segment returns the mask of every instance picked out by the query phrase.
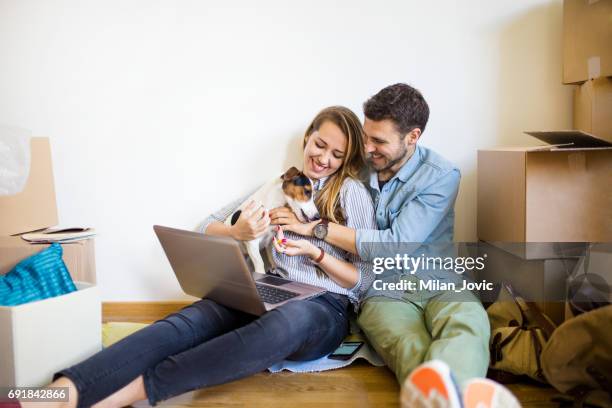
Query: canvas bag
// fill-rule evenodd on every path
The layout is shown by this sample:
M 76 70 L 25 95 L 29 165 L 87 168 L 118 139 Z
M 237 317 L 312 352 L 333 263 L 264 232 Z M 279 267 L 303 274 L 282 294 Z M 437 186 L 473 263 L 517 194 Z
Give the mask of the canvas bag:
M 541 353 L 548 340 L 555 329 L 555 325 L 547 316 L 542 313 L 534 302 L 528 302 L 517 295 L 509 284 L 502 284 L 498 300 L 488 307 L 487 312 L 491 326 L 490 355 L 490 366 L 494 379 L 503 382 L 510 382 L 509 378 L 515 381 L 515 376 L 526 375 L 540 382 L 546 382 L 541 363 Z M 508 373 L 514 376 L 501 376 L 501 373 Z
M 612 406 L 612 305 L 589 311 L 562 323 L 553 334 L 544 348 L 541 356 L 543 370 L 547 381 L 558 390 L 574 398 L 580 406 L 584 401 L 597 406 Z

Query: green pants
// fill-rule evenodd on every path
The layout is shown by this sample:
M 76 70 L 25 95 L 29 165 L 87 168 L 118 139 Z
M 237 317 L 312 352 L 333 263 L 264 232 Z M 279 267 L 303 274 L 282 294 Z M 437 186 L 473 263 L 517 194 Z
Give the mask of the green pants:
M 453 292 L 445 292 L 421 301 L 403 301 L 380 297 L 369 298 L 362 306 L 358 322 L 371 344 L 383 359 L 389 368 L 393 370 L 401 384 L 414 368 L 425 361 L 436 359 L 441 360 L 448 364 L 460 385 L 470 378 L 485 377 L 489 363 L 489 349 L 490 327 L 487 315 L 481 303 L 473 294 L 469 293 L 458 296 Z

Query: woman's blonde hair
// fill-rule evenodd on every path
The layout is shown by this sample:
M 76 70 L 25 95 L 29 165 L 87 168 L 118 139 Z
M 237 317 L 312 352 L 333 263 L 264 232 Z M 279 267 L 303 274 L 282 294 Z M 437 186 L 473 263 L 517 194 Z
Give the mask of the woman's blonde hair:
M 321 127 L 324 123 L 329 121 L 337 126 L 347 138 L 347 145 L 342 164 L 338 170 L 326 180 L 325 185 L 316 197 L 315 202 L 321 216 L 335 223 L 345 224 L 346 220 L 340 204 L 340 190 L 346 178 L 360 179 L 360 175 L 366 165 L 364 147 L 364 133 L 359 118 L 348 108 L 341 106 L 332 106 L 324 109 L 317 114 L 305 132 L 303 144 L 304 149 L 309 137 Z

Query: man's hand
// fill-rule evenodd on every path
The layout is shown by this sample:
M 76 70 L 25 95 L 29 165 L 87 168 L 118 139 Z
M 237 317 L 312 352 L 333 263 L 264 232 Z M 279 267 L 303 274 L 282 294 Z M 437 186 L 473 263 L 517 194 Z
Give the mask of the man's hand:
M 282 225 L 299 224 L 300 221 L 292 210 L 287 207 L 283 206 L 279 207 L 270 210 L 270 214 L 271 224 L 276 225 Z
M 301 224 L 303 223 L 291 224 L 283 226 L 283 231 L 290 231 L 301 235 L 310 237 L 314 236 L 314 231 L 313 233 L 314 226 L 321 222 L 321 220 L 312 221 L 312 222 Z
M 268 212 L 252 200 L 242 211 L 237 221 L 230 229 L 231 236 L 235 239 L 241 241 L 247 241 L 252 240 L 260 236 L 266 232 L 267 228 L 270 224 L 270 218 Z

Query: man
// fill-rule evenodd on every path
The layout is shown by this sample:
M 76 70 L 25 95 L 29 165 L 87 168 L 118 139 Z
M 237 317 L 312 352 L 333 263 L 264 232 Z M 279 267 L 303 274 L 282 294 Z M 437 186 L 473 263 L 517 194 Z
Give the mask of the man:
M 419 91 L 406 84 L 395 84 L 385 88 L 364 103 L 365 120 L 364 124 L 366 153 L 371 169 L 369 186 L 375 205 L 378 230 L 356 230 L 324 221 L 298 225 L 288 210 L 280 208 L 270 212 L 272 224 L 286 224 L 284 228 L 304 235 L 314 235 L 350 252 L 359 254 L 362 259 L 372 261 L 378 254 L 378 244 L 436 244 L 453 242 L 454 204 L 458 191 L 460 176 L 459 170 L 449 162 L 431 150 L 417 144 L 425 129 L 429 115 L 429 107 Z M 476 297 L 469 292 L 458 295 L 453 291 L 377 290 L 371 286 L 361 307 L 358 322 L 372 345 L 395 373 L 401 385 L 413 370 L 425 361 L 440 360 L 448 365 L 459 383 L 486 375 L 489 360 L 488 348 L 490 328 L 485 310 Z M 424 276 L 395 273 L 380 277 L 384 282 L 420 279 Z

